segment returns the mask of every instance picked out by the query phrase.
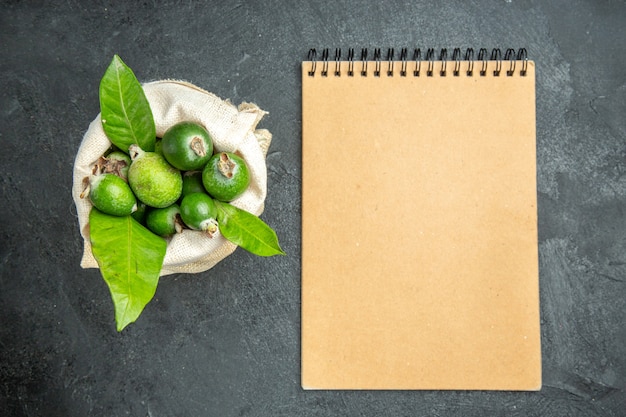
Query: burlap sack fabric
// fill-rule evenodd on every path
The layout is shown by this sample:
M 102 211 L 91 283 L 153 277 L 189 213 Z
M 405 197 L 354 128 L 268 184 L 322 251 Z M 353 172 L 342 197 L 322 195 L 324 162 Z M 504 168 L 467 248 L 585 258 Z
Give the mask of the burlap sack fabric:
M 230 204 L 259 216 L 263 212 L 266 194 L 267 176 L 265 159 L 272 137 L 270 131 L 255 128 L 266 113 L 254 104 L 242 103 L 239 107 L 187 82 L 166 80 L 144 83 L 143 87 L 154 117 L 157 137 L 161 137 L 168 128 L 178 122 L 185 121 L 197 122 L 205 126 L 213 139 L 216 151 L 238 152 L 245 160 L 250 170 L 251 184 L 244 194 Z M 182 233 L 176 235 L 169 239 L 161 275 L 176 273 L 195 273 L 208 270 L 235 250 L 236 246 L 217 233 L 212 239 L 202 232 L 185 229 Z M 74 164 L 72 193 L 77 209 L 80 231 L 84 241 L 84 248 L 80 267 L 97 269 L 98 265 L 92 253 L 89 237 L 89 213 L 92 207 L 88 198 L 80 199 L 84 178 L 91 174 L 94 164 L 112 145 L 104 133 L 99 115 L 91 123 L 81 142 Z

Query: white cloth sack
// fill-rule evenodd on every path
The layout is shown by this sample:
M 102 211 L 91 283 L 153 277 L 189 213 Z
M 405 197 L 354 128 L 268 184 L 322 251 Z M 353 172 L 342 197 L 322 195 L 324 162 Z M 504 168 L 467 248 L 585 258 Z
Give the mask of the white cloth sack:
M 187 82 L 166 80 L 142 84 L 154 117 L 157 137 L 161 137 L 170 126 L 182 121 L 193 121 L 205 126 L 213 139 L 215 151 L 237 152 L 245 159 L 250 171 L 251 181 L 247 190 L 231 204 L 258 216 L 263 212 L 266 193 L 267 174 L 265 158 L 272 138 L 271 133 L 264 129 L 255 129 L 258 123 L 266 113 L 254 104 L 242 103 L 239 107 Z M 195 273 L 208 270 L 235 250 L 236 246 L 218 233 L 211 238 L 205 233 L 186 229 L 168 240 L 167 250 L 160 276 L 176 273 Z M 91 174 L 95 162 L 112 146 L 103 129 L 100 114 L 91 123 L 83 138 L 74 163 L 72 196 L 76 205 L 80 229 L 84 244 L 81 268 L 99 268 L 92 253 L 89 236 L 89 213 L 92 207 L 88 197 L 80 198 L 83 187 L 83 179 Z

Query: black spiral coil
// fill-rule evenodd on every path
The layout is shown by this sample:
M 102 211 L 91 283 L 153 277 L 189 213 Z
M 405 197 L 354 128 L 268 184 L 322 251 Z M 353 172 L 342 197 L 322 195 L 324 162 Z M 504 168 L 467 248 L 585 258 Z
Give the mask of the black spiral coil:
M 448 61 L 448 50 L 444 47 L 437 52 L 434 48 L 427 48 L 423 61 L 421 48 L 414 48 L 411 61 L 409 58 L 409 48 L 401 48 L 399 61 L 395 60 L 395 48 L 388 48 L 384 62 L 381 48 L 375 48 L 372 60 L 368 60 L 368 48 L 362 48 L 360 56 L 361 66 L 360 75 L 366 77 L 369 73 L 367 63 L 374 62 L 373 77 L 380 77 L 382 73 L 391 78 L 395 74 L 399 63 L 399 75 L 405 77 L 410 74 L 417 78 L 423 74 L 429 77 L 434 76 L 435 61 L 441 62 L 438 75 L 442 77 L 447 76 L 450 65 L 452 75 L 456 77 L 461 76 L 461 61 L 469 62 L 465 71 L 465 76 L 474 76 L 474 67 L 476 62 L 480 65 L 479 76 L 486 76 L 490 61 L 495 63 L 495 67 L 492 72 L 493 76 L 515 76 L 517 62 L 521 63 L 518 72 L 520 76 L 526 76 L 528 65 L 528 54 L 526 48 L 514 49 L 506 49 L 503 56 L 500 48 L 493 48 L 490 52 L 485 48 L 479 49 L 476 60 L 474 58 L 474 48 L 466 48 L 464 55 L 461 48 L 454 48 L 452 54 L 451 61 Z M 322 50 L 320 62 L 322 68 L 320 74 L 324 77 L 329 76 L 330 59 L 330 49 L 326 48 Z M 308 76 L 314 76 L 317 71 L 318 56 L 316 48 L 311 48 L 308 53 L 308 60 L 311 64 L 308 72 Z M 354 76 L 355 49 L 350 47 L 347 56 L 347 76 Z M 341 76 L 342 50 L 337 48 L 334 55 L 334 76 Z M 425 71 L 422 71 L 422 63 L 426 64 Z M 382 71 L 385 64 L 386 70 Z

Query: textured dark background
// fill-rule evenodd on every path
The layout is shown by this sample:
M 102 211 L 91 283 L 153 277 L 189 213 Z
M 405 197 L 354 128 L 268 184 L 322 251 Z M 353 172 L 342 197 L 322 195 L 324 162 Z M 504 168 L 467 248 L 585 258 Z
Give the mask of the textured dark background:
M 428 2 L 407 1 L 211 1 L 1 1 L 0 5 L 0 186 L 0 416 L 379 416 L 383 415 L 478 416 L 626 416 L 626 19 L 626 5 L 623 1 L 569 0 L 546 2 L 525 0 Z M 304 392 L 299 385 L 300 267 L 300 64 L 310 47 L 405 47 L 526 47 L 537 64 L 537 135 L 543 387 L 540 392 Z M 118 53 L 143 81 L 167 78 L 185 79 L 234 102 L 251 101 L 270 112 L 260 125 L 275 135 L 268 157 L 269 189 L 263 219 L 277 230 L 288 256 L 263 259 L 239 250 L 210 271 L 192 276 L 178 275 L 162 278 L 154 299 L 137 322 L 119 335 L 115 330 L 111 299 L 97 270 L 80 270 L 81 241 L 70 193 L 73 159 L 86 128 L 99 111 L 98 83 L 114 53 Z

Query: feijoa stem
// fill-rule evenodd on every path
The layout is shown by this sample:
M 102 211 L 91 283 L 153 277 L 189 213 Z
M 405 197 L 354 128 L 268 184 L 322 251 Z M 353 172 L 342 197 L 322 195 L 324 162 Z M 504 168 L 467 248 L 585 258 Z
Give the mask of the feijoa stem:
M 236 165 L 229 157 L 225 152 L 221 152 L 218 164 L 218 169 L 221 174 L 228 178 L 233 178 L 233 171 Z
M 145 153 L 137 144 L 133 144 L 128 147 L 129 152 L 129 155 L 132 161 L 134 161 Z
M 196 155 L 202 157 L 206 156 L 207 153 L 202 138 L 195 136 L 190 142 L 190 147 Z
M 208 236 L 212 238 L 219 229 L 218 224 L 216 220 L 212 218 L 211 218 L 204 221 L 200 224 L 200 229 L 208 234 Z

